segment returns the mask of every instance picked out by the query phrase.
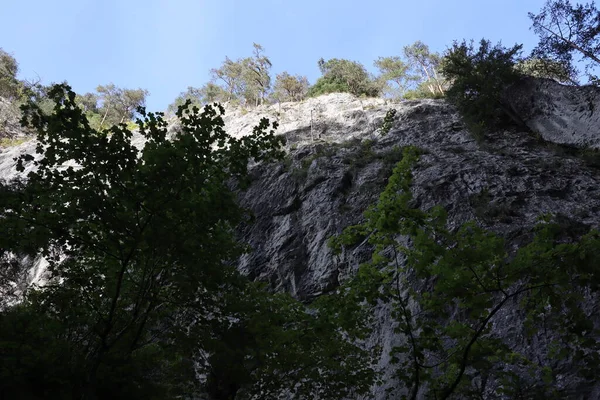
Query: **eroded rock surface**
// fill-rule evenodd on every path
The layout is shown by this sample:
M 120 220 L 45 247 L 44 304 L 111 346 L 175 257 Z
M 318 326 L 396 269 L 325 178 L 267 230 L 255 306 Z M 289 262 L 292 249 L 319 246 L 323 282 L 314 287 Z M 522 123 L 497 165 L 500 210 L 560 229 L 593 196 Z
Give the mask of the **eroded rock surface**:
M 570 152 L 560 153 L 524 132 L 508 131 L 489 133 L 484 143 L 477 143 L 466 130 L 454 109 L 441 100 L 411 101 L 393 104 L 378 99 L 360 100 L 345 94 L 335 94 L 308 100 L 302 103 L 263 107 L 256 110 L 228 110 L 225 124 L 228 131 L 237 136 L 247 134 L 263 115 L 280 121 L 280 133 L 286 135 L 289 154 L 285 161 L 275 164 L 253 166 L 250 171 L 253 183 L 249 190 L 239 194 L 242 205 L 252 210 L 256 217 L 255 224 L 240 228 L 240 236 L 254 250 L 240 259 L 239 268 L 251 277 L 269 282 L 274 289 L 289 291 L 300 299 L 308 300 L 333 289 L 355 272 L 359 264 L 371 255 L 367 244 L 348 249 L 339 257 L 333 255 L 326 243 L 329 237 L 362 220 L 362 213 L 376 200 L 400 155 L 402 146 L 413 145 L 425 151 L 414 169 L 413 192 L 416 205 L 424 209 L 440 204 L 447 208 L 450 226 L 456 227 L 470 219 L 506 237 L 513 249 L 528 241 L 538 216 L 543 213 L 560 214 L 569 225 L 583 231 L 591 227 L 600 228 L 600 169 Z M 382 306 L 376 313 L 377 324 L 368 343 L 382 345 L 384 351 L 378 367 L 384 372 L 384 386 L 374 388 L 375 399 L 385 399 L 387 388 L 395 388 L 398 396 L 404 391 L 394 379 L 388 351 L 399 342 L 387 309 Z M 519 321 L 523 312 L 515 305 L 510 305 L 493 322 L 493 330 L 525 354 L 542 354 L 541 339 L 525 340 L 519 333 Z M 575 378 L 569 366 L 565 364 L 559 380 L 569 398 L 600 398 L 599 385 L 584 385 Z M 10 160 L 20 153 L 33 151 L 34 143 L 26 143 L 18 147 L 0 151 L 0 178 L 10 178 L 16 175 Z M 398 119 L 389 133 L 382 137 L 376 129 L 390 107 L 398 110 Z M 593 124 L 591 119 L 572 128 L 582 127 L 581 133 L 560 133 L 565 137 L 587 137 Z M 554 106 L 547 106 L 544 112 L 551 113 Z M 566 118 L 565 114 L 557 114 L 556 119 Z M 558 132 L 558 122 L 551 127 Z M 597 302 L 588 305 L 593 308 L 598 306 Z
M 288 290 L 301 299 L 309 299 L 333 288 L 354 272 L 360 263 L 368 259 L 370 250 L 366 244 L 345 251 L 341 257 L 333 256 L 326 243 L 327 239 L 347 226 L 361 222 L 363 211 L 377 199 L 391 171 L 389 162 L 397 161 L 397 148 L 409 145 L 417 146 L 425 151 L 414 170 L 413 191 L 416 204 L 425 209 L 441 203 L 448 212 L 450 225 L 456 227 L 469 220 L 476 220 L 482 225 L 504 236 L 513 249 L 527 242 L 539 215 L 545 213 L 561 214 L 568 225 L 583 232 L 590 227 L 600 227 L 600 171 L 574 155 L 558 154 L 555 149 L 536 140 L 527 132 L 506 131 L 490 134 L 483 145 L 478 144 L 464 128 L 454 110 L 443 101 L 429 100 L 392 105 L 398 110 L 399 120 L 385 138 L 357 128 L 348 127 L 347 136 L 352 141 L 344 143 L 342 134 L 322 135 L 321 142 L 308 143 L 290 151 L 290 160 L 277 165 L 260 165 L 252 169 L 254 181 L 250 190 L 240 195 L 242 203 L 256 214 L 256 224 L 243 228 L 242 237 L 253 247 L 253 252 L 241 258 L 240 267 L 252 277 L 268 281 L 276 288 Z M 385 399 L 385 389 L 397 387 L 387 352 L 398 343 L 386 307 L 378 309 L 378 322 L 370 344 L 383 344 L 384 352 L 379 366 L 385 373 L 385 384 L 375 389 L 376 399 Z M 494 330 L 526 355 L 544 352 L 535 345 L 543 341 L 528 341 L 518 333 L 522 311 L 512 305 L 493 320 Z M 597 398 L 600 394 L 597 387 L 581 386 L 566 366 L 562 380 L 565 390 L 576 398 Z M 366 113 L 372 120 L 381 116 L 379 110 Z
M 515 84 L 506 91 L 506 100 L 513 110 L 533 132 L 539 133 L 544 139 L 555 143 L 572 145 L 578 147 L 600 148 L 600 88 L 596 86 L 582 86 L 578 87 L 562 85 L 551 79 L 542 79 L 526 78 Z

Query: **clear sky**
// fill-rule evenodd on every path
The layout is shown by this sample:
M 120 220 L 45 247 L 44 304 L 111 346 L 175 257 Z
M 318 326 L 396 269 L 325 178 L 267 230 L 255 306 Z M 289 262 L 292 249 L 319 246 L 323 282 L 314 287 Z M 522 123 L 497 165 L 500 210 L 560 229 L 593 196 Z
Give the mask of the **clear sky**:
M 527 12 L 539 12 L 545 0 L 305 0 L 301 1 L 275 0 L 0 0 L 2 16 L 0 27 L 0 47 L 14 55 L 20 65 L 22 79 L 39 77 L 46 83 L 67 80 L 78 94 L 93 90 L 97 85 L 111 82 L 125 88 L 144 88 L 150 92 L 147 104 L 150 111 L 164 110 L 178 94 L 189 86 L 200 86 L 209 80 L 209 70 L 220 65 L 226 55 L 233 59 L 250 56 L 253 42 L 261 44 L 273 63 L 273 73 L 284 71 L 306 75 L 312 84 L 320 76 L 316 61 L 320 58 L 345 58 L 361 62 L 374 73 L 373 62 L 379 56 L 400 55 L 403 46 L 421 40 L 436 51 L 443 51 L 455 40 L 485 38 L 508 45 L 522 42 L 527 53 L 535 46 L 537 39 L 531 30 Z

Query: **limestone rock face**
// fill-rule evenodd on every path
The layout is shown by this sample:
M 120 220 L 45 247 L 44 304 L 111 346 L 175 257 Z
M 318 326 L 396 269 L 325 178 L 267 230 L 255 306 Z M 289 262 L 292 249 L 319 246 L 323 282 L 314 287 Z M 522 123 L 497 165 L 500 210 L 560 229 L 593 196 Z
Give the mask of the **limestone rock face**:
M 280 133 L 287 137 L 288 158 L 282 163 L 254 165 L 249 169 L 253 182 L 249 190 L 239 193 L 241 204 L 255 212 L 255 224 L 240 227 L 239 235 L 253 250 L 240 259 L 239 268 L 250 277 L 268 282 L 275 289 L 288 291 L 298 298 L 308 300 L 332 290 L 355 272 L 359 264 L 370 257 L 370 250 L 365 243 L 347 250 L 340 256 L 334 256 L 327 245 L 327 238 L 362 220 L 362 213 L 376 201 L 390 175 L 392 166 L 400 159 L 401 147 L 413 144 L 425 151 L 413 171 L 413 194 L 416 205 L 424 209 L 440 204 L 448 211 L 449 222 L 454 228 L 469 220 L 475 220 L 485 227 L 504 236 L 513 248 L 529 240 L 537 217 L 543 213 L 560 214 L 565 221 L 581 230 L 600 227 L 600 169 L 568 152 L 560 153 L 524 132 L 508 131 L 489 133 L 484 144 L 477 143 L 466 130 L 454 109 L 442 100 L 426 100 L 392 103 L 379 99 L 360 100 L 348 94 L 334 94 L 298 103 L 286 103 L 249 110 L 227 108 L 226 130 L 237 136 L 247 135 L 262 116 L 280 120 Z M 514 88 L 514 107 L 532 127 L 539 126 L 547 130 L 541 133 L 548 140 L 553 133 L 559 143 L 583 144 L 583 138 L 593 137 L 593 127 L 598 115 L 574 105 L 588 97 L 597 102 L 596 91 L 586 89 L 576 95 L 550 82 L 539 83 L 543 94 L 531 100 L 539 110 L 532 112 L 523 88 Z M 394 379 L 388 351 L 399 342 L 388 310 L 383 306 L 376 312 L 377 323 L 369 343 L 383 346 L 383 356 L 378 365 L 384 373 L 383 386 L 374 388 L 375 399 L 386 399 L 386 389 L 392 388 L 397 397 L 404 392 Z M 521 311 L 513 304 L 492 321 L 493 330 L 526 354 L 538 354 L 540 341 L 525 342 L 516 332 Z M 560 382 L 569 398 L 600 398 L 600 385 L 585 386 L 575 378 L 569 365 L 565 365 L 561 372 Z M 35 147 L 32 142 L 0 151 L 0 180 L 17 176 L 11 159 L 24 152 L 33 152 Z M 390 132 L 383 137 L 376 129 L 389 108 L 396 108 L 398 117 Z M 542 105 L 542 97 L 551 103 Z M 566 104 L 568 109 L 557 107 Z
M 292 148 L 288 161 L 277 165 L 258 165 L 251 170 L 254 180 L 250 190 L 240 194 L 241 204 L 253 210 L 257 218 L 255 224 L 242 229 L 241 236 L 254 250 L 240 259 L 240 268 L 253 278 L 268 281 L 276 288 L 289 291 L 299 298 L 308 299 L 330 290 L 356 271 L 358 265 L 371 255 L 366 244 L 345 251 L 341 257 L 333 256 L 326 243 L 327 239 L 347 226 L 361 221 L 363 211 L 377 199 L 390 173 L 388 162 L 394 159 L 394 146 L 414 145 L 425 150 L 413 172 L 413 193 L 416 204 L 425 209 L 441 203 L 448 212 L 450 225 L 456 227 L 471 219 L 505 237 L 512 248 L 528 242 L 538 215 L 545 213 L 560 214 L 569 225 L 584 231 L 590 227 L 600 227 L 600 171 L 574 156 L 559 154 L 535 140 L 528 133 L 512 131 L 497 132 L 488 136 L 485 145 L 478 144 L 464 128 L 454 110 L 443 101 L 428 100 L 390 105 L 397 109 L 399 118 L 389 134 L 383 137 L 358 127 L 348 126 L 346 134 L 352 141 L 345 144 L 338 133 L 322 135 L 319 141 Z M 377 310 L 378 323 L 370 343 L 382 345 L 384 350 L 379 366 L 384 372 L 384 385 L 375 389 L 375 399 L 386 399 L 385 388 L 398 389 L 387 353 L 398 341 L 386 307 Z M 516 333 L 522 313 L 516 306 L 510 306 L 492 322 L 496 333 L 511 338 L 515 348 L 529 355 L 541 350 Z M 600 396 L 599 387 L 582 387 L 565 366 L 563 378 L 566 393 L 572 393 L 574 398 L 595 398 Z M 369 120 L 378 119 L 383 111 L 373 110 L 365 112 Z M 392 393 L 402 394 L 402 388 Z
M 343 140 L 353 137 L 352 135 L 369 133 L 375 129 L 374 123 L 378 122 L 378 118 L 384 115 L 386 111 L 381 112 L 386 105 L 387 101 L 383 99 L 375 98 L 360 99 L 348 93 L 336 93 L 307 99 L 300 102 L 290 102 L 273 105 L 266 105 L 247 110 L 239 107 L 226 107 L 225 123 L 229 134 L 236 136 L 243 135 L 250 131 L 259 121 L 263 116 L 279 122 L 279 130 L 291 142 L 306 142 L 323 138 Z
M 562 85 L 551 79 L 542 79 L 526 78 L 515 84 L 505 92 L 505 99 L 512 109 L 525 123 L 532 131 L 540 134 L 544 139 L 555 143 L 572 145 L 578 147 L 600 148 L 600 88 L 596 86 L 584 86 L 578 87 Z

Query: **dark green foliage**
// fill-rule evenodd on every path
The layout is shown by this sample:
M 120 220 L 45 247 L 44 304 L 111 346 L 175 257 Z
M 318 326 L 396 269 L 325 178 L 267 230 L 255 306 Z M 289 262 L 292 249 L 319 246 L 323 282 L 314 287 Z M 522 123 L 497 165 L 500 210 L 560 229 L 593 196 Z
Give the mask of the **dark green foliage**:
M 2 360 L 0 364 L 0 397 L 6 398 L 41 399 L 47 398 L 60 399 L 68 399 L 77 398 L 78 391 L 66 383 L 65 379 L 81 380 L 83 377 L 77 367 L 80 360 L 76 360 L 66 337 L 67 331 L 61 326 L 61 322 L 37 311 L 33 307 L 25 306 L 16 306 L 0 314 L 0 326 L 2 330 L 0 337 L 0 349 Z
M 139 132 L 147 141 L 140 151 L 132 143 L 132 134 L 123 123 L 101 132 L 92 128 L 68 86 L 57 85 L 48 94 L 55 104 L 52 114 L 43 113 L 34 102 L 24 107 L 23 123 L 37 131 L 39 160 L 28 154 L 19 158 L 17 165 L 20 171 L 33 162 L 37 168 L 24 181 L 2 186 L 0 201 L 0 271 L 16 268 L 12 255 L 44 255 L 49 262 L 47 283 L 28 289 L 21 304 L 0 310 L 0 339 L 3 363 L 0 367 L 0 398 L 166 399 L 197 393 L 196 371 L 208 376 L 203 386 L 213 399 L 230 399 L 237 393 L 275 393 L 288 388 L 302 396 L 336 399 L 366 392 L 374 377 L 365 352 L 352 343 L 361 331 L 350 327 L 339 330 L 334 310 L 315 305 L 311 311 L 286 294 L 273 295 L 242 277 L 234 267 L 234 260 L 247 249 L 235 239 L 234 227 L 251 216 L 238 206 L 231 182 L 242 188 L 248 183 L 247 168 L 249 160 L 268 161 L 282 158 L 282 137 L 274 135 L 275 125 L 264 118 L 250 135 L 237 140 L 224 132 L 223 107 L 205 106 L 202 112 L 186 103 L 178 111 L 182 130 L 171 140 L 167 140 L 167 125 L 161 115 L 138 110 L 143 119 L 138 121 Z M 18 272 L 1 276 L 2 292 L 19 276 Z M 77 165 L 57 169 L 67 161 Z
M 395 109 L 391 109 L 387 111 L 383 121 L 379 129 L 380 132 L 382 136 L 383 136 L 387 135 L 393 126 L 394 122 L 395 122 L 397 110 Z
M 331 59 L 327 61 L 321 59 L 319 62 L 319 67 L 323 76 L 309 89 L 308 95 L 312 97 L 335 92 L 347 92 L 359 96 L 377 97 L 381 92 L 382 88 L 380 84 L 370 76 L 363 65 L 357 62 L 343 59 Z
M 405 339 L 391 350 L 392 361 L 396 366 L 396 375 L 406 389 L 405 395 L 395 394 L 396 398 L 420 398 L 427 389 L 431 398 L 486 398 L 489 384 L 498 393 L 513 398 L 561 397 L 559 376 L 562 372 L 559 361 L 570 357 L 581 382 L 592 383 L 600 370 L 598 331 L 582 308 L 586 293 L 596 293 L 600 287 L 600 272 L 596 267 L 599 260 L 600 233 L 594 230 L 580 237 L 585 231 L 569 229 L 563 220 L 544 217 L 537 226 L 533 240 L 510 256 L 504 239 L 469 222 L 455 229 L 448 228 L 445 210 L 439 206 L 426 211 L 411 206 L 411 167 L 418 159 L 418 149 L 405 148 L 403 159 L 397 166 L 378 202 L 365 213 L 365 223 L 345 229 L 342 235 L 331 238 L 330 243 L 336 251 L 368 241 L 374 248 L 371 261 L 361 265 L 357 276 L 338 291 L 352 298 L 352 305 L 362 302 L 367 314 L 380 301 L 392 306 L 390 317 L 397 322 L 396 333 Z M 508 308 L 520 304 L 523 315 L 523 326 L 515 320 L 509 321 L 528 338 L 544 336 L 546 341 L 536 343 L 543 354 L 535 354 L 533 358 L 517 352 L 512 342 L 494 332 L 491 325 Z M 408 242 L 398 241 L 398 237 L 408 237 Z M 497 328 L 504 326 L 505 321 L 498 321 Z
M 335 93 L 349 93 L 350 90 L 347 84 L 343 81 L 334 77 L 321 77 L 309 88 L 308 93 L 308 97 L 316 97 L 324 94 Z
M 533 52 L 533 57 L 552 60 L 567 68 L 570 76 L 574 76 L 578 73 L 576 63 L 583 63 L 588 80 L 593 83 L 598 81 L 597 70 L 600 65 L 600 12 L 593 2 L 589 3 L 572 5 L 569 0 L 548 0 L 538 14 L 528 13 L 533 25 L 533 29 L 540 38 L 539 44 Z
M 38 82 L 30 82 L 18 79 L 16 74 L 19 72 L 18 63 L 15 58 L 0 48 L 0 139 L 11 140 L 11 134 L 15 133 L 20 117 L 20 111 L 19 107 L 25 102 L 30 101 L 36 102 L 44 112 L 50 112 L 51 107 L 51 103 L 47 97 L 48 88 Z M 10 131 L 4 128 L 10 125 L 14 128 Z
M 514 67 L 523 45 L 516 45 L 508 49 L 498 44 L 494 46 L 488 41 L 482 39 L 477 49 L 472 42 L 468 43 L 464 41 L 460 43 L 455 42 L 444 58 L 442 65 L 442 72 L 452 83 L 446 94 L 448 101 L 455 105 L 468 124 L 472 127 L 497 127 L 510 121 L 515 122 L 502 100 L 502 93 L 507 87 L 518 80 L 521 76 Z
M 373 147 L 373 140 L 366 139 L 360 142 L 360 144 L 351 155 L 349 154 L 343 159 L 344 163 L 349 164 L 353 169 L 362 168 L 369 164 L 371 162 L 378 158 L 378 155 L 374 152 Z
M 214 324 L 214 340 L 209 342 L 214 354 L 208 359 L 209 389 L 217 387 L 241 388 L 238 398 L 275 398 L 283 390 L 288 390 L 299 398 L 318 398 L 335 400 L 367 393 L 375 375 L 369 363 L 371 356 L 368 352 L 359 349 L 352 342 L 364 338 L 365 330 L 355 323 L 361 315 L 338 308 L 338 304 L 319 299 L 309 306 L 313 311 L 308 312 L 305 306 L 287 294 L 271 295 L 258 285 L 248 285 L 244 291 L 235 294 L 235 316 L 240 318 L 237 322 L 223 321 L 220 326 Z

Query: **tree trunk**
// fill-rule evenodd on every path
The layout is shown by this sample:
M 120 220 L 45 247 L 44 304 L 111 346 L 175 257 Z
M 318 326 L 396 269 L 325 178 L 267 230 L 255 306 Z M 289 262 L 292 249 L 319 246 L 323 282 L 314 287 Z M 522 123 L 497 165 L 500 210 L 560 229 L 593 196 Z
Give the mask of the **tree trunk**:
M 435 69 L 435 68 L 433 69 L 434 79 L 437 85 L 437 87 L 441 95 L 444 95 L 444 91 L 438 78 L 437 73 Z
M 102 119 L 100 124 L 100 128 L 102 128 L 105 120 L 107 116 L 108 112 L 108 107 L 107 107 L 106 111 Z
M 571 47 L 576 50 L 577 50 L 589 58 L 600 64 L 600 58 L 597 57 L 593 54 L 582 48 L 573 42 L 554 32 L 548 28 L 540 24 L 539 25 L 540 27 L 561 40 L 565 42 Z
M 435 87 L 433 85 L 429 84 L 427 86 L 430 92 L 434 95 L 436 94 Z
M 427 80 L 431 80 L 431 77 L 425 64 L 421 63 L 422 69 L 423 69 Z
M 426 66 L 424 63 L 421 63 L 422 68 L 424 71 L 427 81 L 431 81 L 432 79 Z M 431 93 L 434 95 L 436 94 L 435 89 L 435 87 L 430 84 L 427 85 Z

